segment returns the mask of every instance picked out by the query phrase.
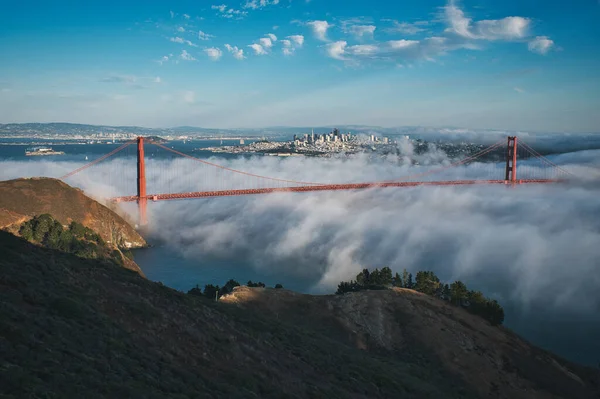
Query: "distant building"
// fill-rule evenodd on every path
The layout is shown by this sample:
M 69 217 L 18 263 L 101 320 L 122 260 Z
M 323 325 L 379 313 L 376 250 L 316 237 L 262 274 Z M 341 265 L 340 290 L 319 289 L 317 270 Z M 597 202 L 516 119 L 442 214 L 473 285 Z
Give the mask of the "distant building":
M 374 134 L 372 134 L 371 137 L 371 142 L 376 142 L 376 138 Z

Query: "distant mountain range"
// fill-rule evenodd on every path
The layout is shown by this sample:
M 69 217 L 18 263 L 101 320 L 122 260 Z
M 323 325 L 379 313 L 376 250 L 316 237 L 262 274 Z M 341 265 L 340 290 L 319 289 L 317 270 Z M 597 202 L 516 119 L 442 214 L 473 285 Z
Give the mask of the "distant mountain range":
M 151 128 L 135 126 L 118 126 L 96 125 L 65 123 L 18 123 L 13 124 L 0 124 L 0 134 L 30 135 L 41 134 L 84 135 L 102 133 L 125 133 L 145 135 L 224 135 L 222 136 L 243 134 L 257 136 L 268 136 L 300 134 L 315 132 L 320 134 L 329 132 L 336 128 L 344 132 L 352 132 L 368 134 L 401 134 L 411 132 L 438 132 L 439 128 L 434 129 L 418 127 L 408 127 L 386 128 L 375 126 L 352 125 L 303 127 L 278 126 L 263 128 L 245 128 L 229 129 L 207 128 L 188 126 L 184 126 L 165 128 Z

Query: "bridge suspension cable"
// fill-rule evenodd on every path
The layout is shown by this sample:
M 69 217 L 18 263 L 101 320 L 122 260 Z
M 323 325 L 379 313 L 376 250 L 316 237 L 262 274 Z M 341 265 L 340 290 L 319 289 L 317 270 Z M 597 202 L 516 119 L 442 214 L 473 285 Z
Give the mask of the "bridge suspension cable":
M 565 169 L 554 163 L 546 157 L 541 154 L 535 150 L 530 146 L 528 144 L 521 140 L 520 145 L 524 147 L 532 154 L 546 164 L 555 168 L 561 172 L 571 176 L 575 176 L 573 174 Z
M 134 141 L 129 141 L 116 149 L 93 161 L 67 174 L 58 179 L 62 180 L 66 179 L 94 165 L 104 160 L 121 151 L 130 145 L 134 143 Z
M 500 147 L 505 143 L 504 140 L 502 140 L 466 158 L 456 162 L 434 169 L 423 172 L 408 175 L 398 179 L 387 181 L 385 182 L 392 182 L 399 181 L 416 177 L 420 177 L 429 175 L 441 172 L 445 170 L 465 164 L 482 156 L 489 153 L 494 150 Z
M 176 154 L 193 160 L 198 162 L 224 170 L 239 174 L 262 179 L 275 181 L 295 184 L 302 185 L 323 185 L 324 183 L 305 182 L 285 179 L 276 178 L 264 176 L 259 175 L 241 171 L 206 161 L 167 147 L 158 143 L 149 141 L 149 143 L 171 152 Z

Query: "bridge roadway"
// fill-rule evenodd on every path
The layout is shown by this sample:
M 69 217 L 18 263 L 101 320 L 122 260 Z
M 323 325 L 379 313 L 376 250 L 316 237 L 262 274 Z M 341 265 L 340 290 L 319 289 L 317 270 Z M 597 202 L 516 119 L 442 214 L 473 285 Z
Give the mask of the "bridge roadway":
M 518 180 L 514 182 L 506 180 L 468 180 L 446 181 L 418 182 L 395 182 L 359 183 L 318 185 L 275 188 L 267 188 L 245 189 L 179 193 L 169 194 L 155 194 L 147 195 L 145 199 L 155 201 L 168 200 L 233 196 L 253 195 L 262 194 L 286 192 L 304 192 L 327 191 L 354 190 L 375 188 L 398 187 L 437 186 L 454 186 L 477 185 L 500 184 L 504 185 L 525 184 L 538 184 L 557 183 L 563 181 L 559 179 L 529 179 L 527 180 Z M 138 196 L 123 196 L 119 197 L 110 198 L 111 201 L 118 202 L 134 202 L 139 200 Z

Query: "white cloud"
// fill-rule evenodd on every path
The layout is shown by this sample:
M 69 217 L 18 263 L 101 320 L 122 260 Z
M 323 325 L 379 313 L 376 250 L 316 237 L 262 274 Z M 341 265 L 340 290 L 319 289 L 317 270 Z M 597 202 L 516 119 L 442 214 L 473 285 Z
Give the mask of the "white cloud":
M 243 49 L 240 49 L 236 46 L 232 46 L 229 44 L 225 44 L 226 49 L 233 55 L 233 57 L 239 60 L 243 60 L 245 58 Z
M 154 78 L 153 82 L 156 83 L 162 83 L 162 82 L 161 78 L 157 76 L 157 77 Z
M 379 47 L 375 45 L 356 45 L 348 47 L 348 52 L 354 55 L 361 56 L 371 56 L 376 55 L 379 51 Z
M 160 60 L 156 61 L 161 65 L 164 63 L 169 61 L 169 56 L 163 56 Z
M 554 41 L 550 39 L 546 36 L 538 36 L 532 40 L 528 44 L 528 50 L 543 55 L 547 54 L 551 50 L 554 45 Z
M 444 8 L 446 20 L 449 25 L 446 31 L 467 39 L 490 40 L 510 40 L 521 39 L 527 35 L 531 20 L 523 17 L 508 17 L 497 20 L 486 20 L 478 21 L 473 24 L 471 19 L 465 16 L 464 12 L 453 3 L 455 2 L 451 2 Z
M 270 49 L 273 45 L 273 43 L 270 38 L 262 38 L 258 40 L 260 41 L 259 42 L 262 47 L 266 49 Z
M 398 57 L 407 56 L 417 57 L 420 53 L 421 42 L 412 40 L 403 40 L 397 40 L 374 44 L 365 44 L 349 46 L 346 41 L 339 41 L 328 44 L 326 48 L 328 56 L 335 59 L 347 61 L 353 60 L 354 61 L 361 58 L 388 57 Z
M 419 44 L 419 41 L 401 39 L 403 40 L 396 40 L 388 41 L 387 43 L 391 49 L 396 50 L 402 50 L 408 48 L 413 47 Z
M 198 33 L 198 38 L 201 40 L 210 40 L 210 39 L 215 37 L 215 36 L 208 34 L 200 30 Z
M 243 7 L 244 8 L 255 9 L 253 10 L 259 9 L 265 7 L 269 5 L 275 5 L 279 4 L 279 0 L 247 0 Z
M 465 13 L 451 0 L 443 9 L 443 16 L 448 26 L 441 35 L 428 37 L 420 40 L 408 40 L 404 39 L 368 44 L 349 45 L 345 40 L 326 45 L 327 55 L 332 58 L 354 63 L 362 59 L 377 59 L 385 61 L 422 60 L 435 61 L 437 57 L 459 49 L 481 50 L 481 42 L 490 41 L 521 41 L 528 38 L 531 20 L 525 17 L 513 16 L 500 19 L 475 21 L 465 15 Z M 371 35 L 377 28 L 362 18 L 341 21 L 342 31 L 354 35 L 358 40 L 367 35 Z M 554 42 L 546 36 L 539 36 L 528 42 L 529 50 L 540 54 L 545 54 L 554 46 Z M 424 30 L 421 26 L 426 26 L 430 23 L 422 21 L 411 24 L 394 21 L 395 27 L 386 29 L 387 32 L 403 32 L 407 34 L 415 34 Z M 327 23 L 321 24 L 314 23 L 323 21 L 314 21 L 308 25 L 312 25 L 315 35 L 326 41 L 327 29 L 331 26 Z
M 222 50 L 218 49 L 220 48 L 213 47 L 212 48 L 208 48 L 203 51 L 211 58 L 211 59 L 215 61 L 221 58 L 222 54 Z
M 180 55 L 180 57 L 182 60 L 189 61 L 195 61 L 196 59 L 189 53 L 185 50 L 184 49 Z
M 190 15 L 186 14 L 183 14 L 183 16 L 184 18 L 189 20 L 190 19 Z
M 344 31 L 353 35 L 357 38 L 362 38 L 365 36 L 370 36 L 372 37 L 376 29 L 376 26 L 372 25 L 353 25 L 346 28 Z
M 168 39 L 172 42 L 183 44 L 186 44 L 192 47 L 196 47 L 198 46 L 189 40 L 178 37 L 172 37 Z
M 281 41 L 283 47 L 282 51 L 284 55 L 288 56 L 293 54 L 295 50 L 292 46 L 292 42 L 290 40 L 286 39 L 285 39 Z
M 276 42 L 278 39 L 276 35 L 272 33 L 270 33 L 265 36 L 268 36 L 271 40 L 272 42 Z
M 240 19 L 247 15 L 247 11 L 237 10 L 232 8 L 228 8 L 228 6 L 224 4 L 220 4 L 222 5 L 212 5 L 210 9 L 217 10 L 221 17 L 231 19 L 235 18 L 236 19 Z
M 280 40 L 283 47 L 282 51 L 284 55 L 289 56 L 293 54 L 297 48 L 303 47 L 304 40 L 304 36 L 300 35 L 291 35 L 286 39 Z
M 289 39 L 300 47 L 303 45 L 304 41 L 304 36 L 302 35 L 292 35 L 287 37 Z
M 392 21 L 393 26 L 384 30 L 391 33 L 399 33 L 407 35 L 414 35 L 418 33 L 426 31 L 423 27 L 429 25 L 429 21 L 419 21 L 412 23 L 405 22 L 401 22 L 394 20 L 385 20 L 388 21 Z
M 267 52 L 263 47 L 262 45 L 254 43 L 255 44 L 247 45 L 254 50 L 256 56 L 257 55 L 263 55 L 267 54 Z
M 514 91 L 518 92 L 519 93 L 523 93 L 526 91 L 523 89 L 518 87 L 514 87 Z
M 344 56 L 345 52 L 345 48 L 347 47 L 347 42 L 345 41 L 337 41 L 326 45 L 326 50 L 329 57 L 340 60 L 347 60 Z
M 181 33 L 185 32 L 185 28 L 180 26 L 180 27 L 177 28 L 178 33 L 179 32 L 183 32 Z
M 327 33 L 328 29 L 334 26 L 330 24 L 326 21 L 318 20 L 314 21 L 311 21 L 306 24 L 311 27 L 316 38 L 322 41 L 328 41 L 327 37 Z
M 173 18 L 174 18 L 175 14 L 171 9 L 170 13 L 170 17 Z
M 227 5 L 223 4 L 219 5 L 213 5 L 210 7 L 214 10 L 218 10 L 220 13 L 224 13 L 227 9 Z

